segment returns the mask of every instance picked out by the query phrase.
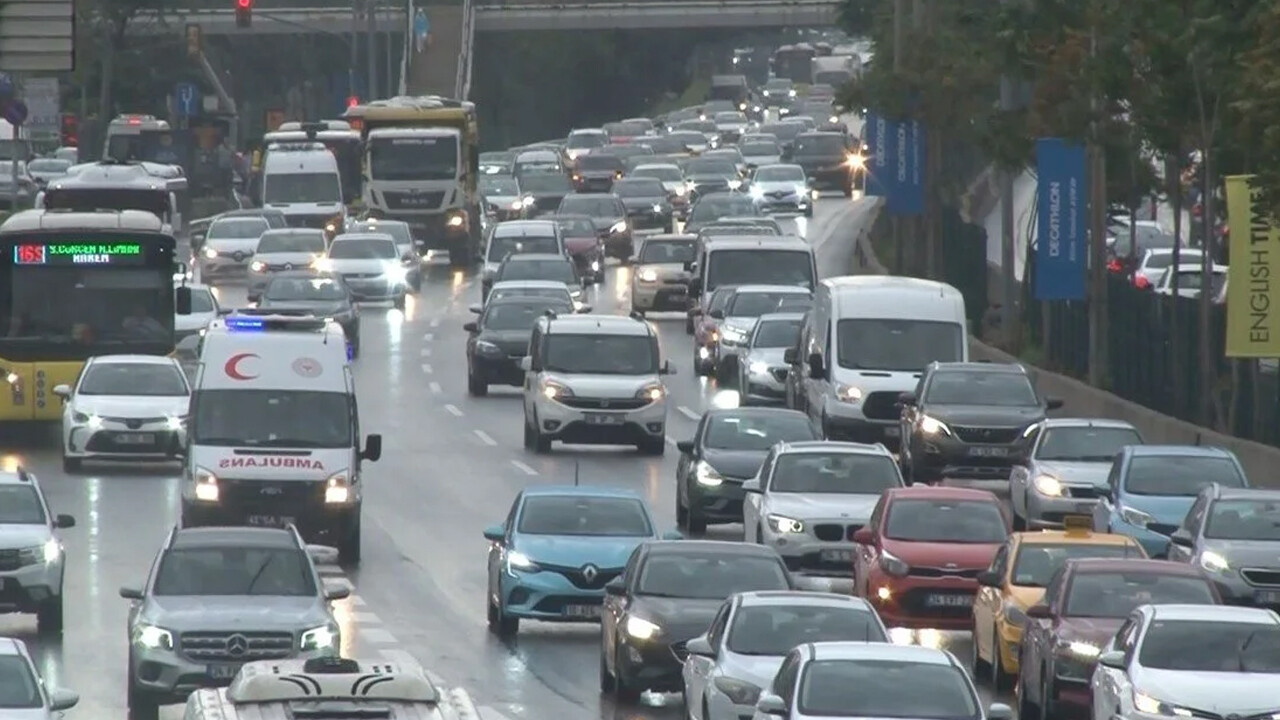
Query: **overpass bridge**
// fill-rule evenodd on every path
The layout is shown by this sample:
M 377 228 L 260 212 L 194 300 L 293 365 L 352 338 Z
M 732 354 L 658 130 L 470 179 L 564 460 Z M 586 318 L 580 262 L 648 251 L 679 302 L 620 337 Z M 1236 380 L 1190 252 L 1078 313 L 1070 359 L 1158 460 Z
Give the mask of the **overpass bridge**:
M 723 29 L 746 28 L 820 27 L 835 25 L 840 0 L 597 0 L 589 2 L 471 0 L 475 32 L 631 29 L 668 29 L 698 27 Z M 306 0 L 307 7 L 255 7 L 252 27 L 237 28 L 232 8 L 178 10 L 144 13 L 129 28 L 136 33 L 182 33 L 188 24 L 198 24 L 206 35 L 294 35 L 303 33 L 346 34 L 353 28 L 353 13 L 349 0 L 343 5 L 326 5 L 324 0 Z M 357 31 L 400 32 L 408 26 L 405 9 L 378 9 L 372 29 L 362 18 Z M 431 6 L 427 11 L 433 15 L 437 9 L 451 6 Z M 441 29 L 433 19 L 433 36 Z

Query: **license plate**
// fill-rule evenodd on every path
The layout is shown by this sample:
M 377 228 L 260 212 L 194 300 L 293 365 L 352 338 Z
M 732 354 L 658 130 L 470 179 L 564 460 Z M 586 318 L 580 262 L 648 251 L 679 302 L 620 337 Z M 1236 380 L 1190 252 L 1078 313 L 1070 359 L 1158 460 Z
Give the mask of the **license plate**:
M 1273 605 L 1280 605 L 1280 591 L 1255 591 L 1255 601 L 1260 604 Z
M 296 524 L 296 518 L 280 516 L 258 515 L 250 515 L 247 519 L 247 524 L 251 526 L 268 527 L 281 527 L 291 524 Z
M 1001 458 L 1009 456 L 1009 449 L 1004 447 L 971 447 L 969 450 L 969 457 Z
M 564 616 L 574 618 L 584 618 L 595 619 L 601 616 L 602 605 L 566 605 L 563 610 Z
M 214 664 L 208 666 L 208 674 L 210 678 L 217 680 L 229 680 L 234 678 L 241 666 L 237 664 L 232 663 L 230 664 Z
M 891 426 L 884 429 L 884 433 L 885 437 L 896 438 L 900 436 L 900 428 L 896 426 Z
M 611 426 L 622 425 L 624 421 L 624 416 L 613 414 L 593 414 L 589 413 L 584 416 L 584 421 L 589 425 L 594 425 Z
M 970 595 L 948 594 L 935 594 L 926 597 L 926 605 L 930 607 L 968 607 L 973 606 L 974 596 Z
M 124 445 L 141 445 L 154 444 L 155 440 L 155 435 L 150 433 L 122 433 L 115 436 L 116 443 Z
M 852 552 L 848 550 L 823 550 L 820 554 L 820 559 L 825 562 L 852 562 L 853 557 Z

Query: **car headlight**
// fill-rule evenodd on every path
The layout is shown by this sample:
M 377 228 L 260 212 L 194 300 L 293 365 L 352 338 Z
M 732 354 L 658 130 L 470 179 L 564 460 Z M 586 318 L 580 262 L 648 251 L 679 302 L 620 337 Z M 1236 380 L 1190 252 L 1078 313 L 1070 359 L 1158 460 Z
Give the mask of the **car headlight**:
M 220 496 L 218 480 L 217 476 L 205 468 L 196 466 L 193 473 L 193 479 L 195 484 L 194 493 L 196 500 L 206 502 L 218 502 Z
M 742 186 L 742 181 L 738 179 L 732 179 L 727 182 L 728 187 L 732 190 L 739 190 Z
M 388 263 L 384 269 L 384 275 L 390 282 L 398 284 L 405 282 L 408 272 L 406 268 L 398 264 Z
M 339 637 L 337 628 L 326 625 L 307 630 L 300 635 L 300 651 L 310 651 L 337 648 Z
M 634 639 L 643 640 L 647 640 L 657 635 L 662 631 L 660 626 L 648 620 L 634 616 L 629 616 L 625 624 L 626 633 Z
M 659 203 L 654 203 L 651 208 L 653 213 L 659 213 L 663 212 L 663 206 Z
M 788 96 L 792 98 L 796 97 L 797 93 L 796 94 L 796 90 L 793 89 L 788 91 Z
M 331 475 L 325 482 L 325 504 L 345 504 L 353 499 L 353 494 L 349 476 L 345 470 Z
M 1003 615 L 1007 623 L 1016 627 L 1024 627 L 1027 621 L 1027 617 L 1024 610 L 1020 607 L 1011 603 L 1006 603 L 1003 608 Z
M 947 435 L 951 435 L 950 428 L 944 423 L 927 415 L 921 416 L 920 427 L 925 434 L 933 435 L 942 434 Z
M 253 272 L 260 273 L 266 271 L 266 264 L 260 261 L 254 261 L 250 264 L 249 269 Z
M 658 274 L 656 270 L 651 268 L 642 269 L 637 275 L 637 276 L 641 282 L 650 283 L 658 282 Z
M 512 550 L 506 553 L 506 567 L 508 574 L 515 575 L 516 571 L 531 573 L 536 573 L 541 571 L 540 566 L 523 553 Z
M 764 193 L 763 189 L 758 186 L 752 186 L 749 188 L 748 193 L 753 199 L 759 200 L 764 197 Z
M 627 225 L 625 221 L 618 221 L 609 228 L 609 232 L 615 234 L 619 234 L 624 233 L 627 229 Z
M 96 429 L 102 426 L 102 421 L 100 417 L 95 414 L 77 411 L 73 411 L 72 418 L 74 423 L 87 425 L 92 429 Z
M 535 199 L 531 196 L 524 196 L 521 201 L 521 207 L 532 207 L 535 203 Z
M 517 211 L 523 209 L 525 205 L 522 200 L 516 200 L 511 203 L 510 208 L 511 210 L 515 210 Z
M 865 158 L 859 154 L 849 155 L 846 161 L 846 165 L 851 168 L 855 168 L 855 169 L 864 167 L 865 163 Z
M 1119 507 L 1119 513 L 1125 522 L 1138 527 L 1145 528 L 1153 521 L 1152 516 L 1140 510 L 1122 504 Z
M 637 392 L 636 397 L 651 402 L 656 402 L 662 399 L 665 395 L 665 387 L 660 383 L 652 383 L 642 388 Z
M 572 397 L 573 393 L 567 386 L 553 381 L 548 380 L 543 382 L 542 389 L 542 393 L 545 398 L 554 400 L 567 397 Z
M 1072 641 L 1065 644 L 1065 650 L 1070 654 L 1083 659 L 1092 659 L 1098 657 L 1101 653 L 1101 648 L 1097 645 L 1093 643 L 1082 641 Z
M 1064 489 L 1061 483 L 1058 479 L 1048 475 L 1037 475 L 1033 481 L 1033 486 L 1036 491 L 1041 494 L 1050 497 L 1061 497 L 1064 493 Z
M 762 376 L 768 373 L 769 369 L 769 364 L 762 361 L 754 361 L 749 364 L 749 374 L 758 376 Z
M 716 487 L 723 484 L 723 477 L 705 461 L 699 460 L 695 466 L 694 470 L 695 478 L 698 484 L 709 487 Z
M 322 257 L 320 258 L 316 258 L 312 263 L 312 268 L 321 272 L 330 272 L 333 268 L 333 262 L 328 258 Z
M 746 333 L 738 328 L 730 327 L 722 327 L 720 334 L 720 341 L 727 345 L 736 345 L 740 344 L 746 340 Z
M 1199 556 L 1199 564 L 1207 571 L 1217 573 L 1224 573 L 1230 570 L 1230 565 L 1228 560 L 1222 555 L 1216 552 L 1206 550 Z
M 910 571 L 910 567 L 905 561 L 886 551 L 881 550 L 878 563 L 881 570 L 890 576 L 899 577 L 904 577 L 908 575 Z
M 576 301 L 580 300 L 583 294 L 583 291 L 581 287 L 576 287 L 569 290 L 570 296 L 572 300 Z
M 204 256 L 209 259 L 213 259 L 218 257 L 218 252 L 215 248 L 211 247 L 206 247 L 203 252 Z
M 837 384 L 835 390 L 836 397 L 840 400 L 847 403 L 857 403 L 863 398 L 864 394 L 861 388 L 854 386 L 842 384 Z
M 475 344 L 476 351 L 483 354 L 498 354 L 502 352 L 500 348 L 494 343 L 486 341 L 477 341 Z
M 785 534 L 798 534 L 804 532 L 804 523 L 800 520 L 776 514 L 771 514 L 767 516 L 767 521 L 771 529 L 778 533 Z
M 135 627 L 133 634 L 133 639 L 135 643 L 145 648 L 171 650 L 173 649 L 173 637 L 170 631 L 153 625 L 141 624 Z
M 753 705 L 758 701 L 761 690 L 758 686 L 748 682 L 732 678 L 719 677 L 714 680 L 715 688 L 722 693 L 735 705 Z
M 168 416 L 166 419 L 166 424 L 169 430 L 174 431 L 180 430 L 184 428 L 187 421 L 187 416 Z
M 447 226 L 451 228 L 458 228 L 463 226 L 466 218 L 463 214 L 453 214 L 447 218 Z
M 1132 700 L 1134 708 L 1140 712 L 1151 715 L 1158 715 L 1172 717 L 1194 717 L 1193 713 L 1188 709 L 1159 700 L 1135 689 L 1132 692 Z

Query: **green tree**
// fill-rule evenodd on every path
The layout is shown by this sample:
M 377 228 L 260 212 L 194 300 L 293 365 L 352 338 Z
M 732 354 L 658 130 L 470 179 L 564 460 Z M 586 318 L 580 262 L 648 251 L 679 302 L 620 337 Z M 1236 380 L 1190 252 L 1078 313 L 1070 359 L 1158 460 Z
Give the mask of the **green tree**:
M 1253 171 L 1257 176 L 1257 183 L 1273 219 L 1280 224 L 1280 0 L 1265 0 L 1259 7 L 1255 27 L 1256 33 L 1252 47 L 1240 56 L 1240 95 L 1233 105 L 1255 128 L 1260 128 L 1258 142 L 1253 148 Z

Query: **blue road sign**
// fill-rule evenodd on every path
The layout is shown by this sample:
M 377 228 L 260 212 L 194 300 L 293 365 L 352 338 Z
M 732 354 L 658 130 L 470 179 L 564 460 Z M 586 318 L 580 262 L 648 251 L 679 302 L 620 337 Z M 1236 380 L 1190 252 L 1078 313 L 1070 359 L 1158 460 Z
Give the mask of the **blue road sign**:
M 181 82 L 175 85 L 174 93 L 176 113 L 187 118 L 199 114 L 202 96 L 195 84 L 187 82 Z
M 867 112 L 864 118 L 868 173 L 865 184 L 865 194 L 869 196 L 884 197 L 890 196 L 893 178 L 889 168 L 894 165 L 889 154 L 893 148 L 882 142 L 888 135 L 890 123 L 880 114 Z
M 0 116 L 9 123 L 15 127 L 20 126 L 25 122 L 28 117 L 28 108 L 23 101 L 16 101 L 0 102 Z
M 1037 210 L 1038 218 L 1034 293 L 1037 300 L 1084 300 L 1086 296 L 1087 252 L 1086 213 L 1088 193 L 1087 161 L 1084 147 L 1054 137 L 1037 140 Z
M 869 172 L 864 190 L 868 196 L 885 197 L 888 211 L 896 215 L 920 215 L 924 213 L 925 130 L 920 122 L 915 120 L 893 121 L 875 113 L 867 113 L 865 120 Z

